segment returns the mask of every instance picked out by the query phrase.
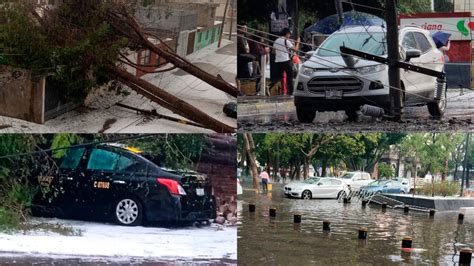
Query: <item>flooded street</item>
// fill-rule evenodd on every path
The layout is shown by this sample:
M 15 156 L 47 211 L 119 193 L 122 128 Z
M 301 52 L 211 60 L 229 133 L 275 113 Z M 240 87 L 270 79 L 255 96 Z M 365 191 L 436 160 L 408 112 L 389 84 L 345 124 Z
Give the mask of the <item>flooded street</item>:
M 364 264 L 381 265 L 401 265 L 405 263 L 419 265 L 457 265 L 459 250 L 464 247 L 474 248 L 474 217 L 468 215 L 462 224 L 458 224 L 456 212 L 437 213 L 433 219 L 428 214 L 412 212 L 405 214 L 400 210 L 389 209 L 382 211 L 380 207 L 372 204 L 363 209 L 359 200 L 348 204 L 332 200 L 306 200 L 285 198 L 281 191 L 282 185 L 274 184 L 273 192 L 267 195 L 259 194 L 248 188 L 248 183 L 244 193 L 240 196 L 238 238 L 239 263 L 244 265 L 261 264 L 297 264 L 302 265 L 310 263 L 320 265 L 333 265 L 337 264 L 354 265 Z M 406 236 L 413 237 L 413 253 L 401 252 L 401 239 Z M 358 228 L 368 227 L 368 240 L 359 240 L 357 236 Z M 293 215 L 296 211 L 302 215 L 302 225 L 293 225 Z M 323 220 L 331 220 L 331 232 L 323 232 Z M 248 202 L 256 202 L 256 213 L 248 213 Z M 268 211 L 271 206 L 277 209 L 277 218 L 269 218 Z

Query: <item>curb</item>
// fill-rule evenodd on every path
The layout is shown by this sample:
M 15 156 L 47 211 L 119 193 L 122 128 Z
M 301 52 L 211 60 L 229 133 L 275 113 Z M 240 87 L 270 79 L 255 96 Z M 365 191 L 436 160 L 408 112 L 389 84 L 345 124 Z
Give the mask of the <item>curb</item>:
M 295 112 L 295 108 L 293 100 L 289 101 L 280 102 L 272 103 L 268 102 L 262 103 L 238 103 L 238 111 L 239 117 L 251 116 L 258 115 L 268 115 L 278 113 L 288 113 Z

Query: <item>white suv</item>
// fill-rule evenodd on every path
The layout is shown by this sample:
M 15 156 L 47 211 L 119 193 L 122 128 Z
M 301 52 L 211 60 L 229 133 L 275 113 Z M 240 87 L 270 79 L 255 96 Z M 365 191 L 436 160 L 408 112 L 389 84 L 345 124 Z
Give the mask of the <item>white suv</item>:
M 375 62 L 353 57 L 352 66 L 349 60 L 343 58 L 340 53 L 340 47 L 343 46 L 379 56 L 387 57 L 386 34 L 386 29 L 380 26 L 373 26 L 367 27 L 355 26 L 341 29 L 329 36 L 304 64 L 300 68 L 297 87 L 294 93 L 294 98 L 298 119 L 304 123 L 310 123 L 314 120 L 316 111 L 332 111 L 345 110 L 350 119 L 356 119 L 361 106 L 367 104 L 381 107 L 386 109 L 390 108 L 388 80 L 388 66 Z M 440 118 L 443 114 L 446 106 L 446 81 L 435 77 L 401 69 L 401 85 L 403 101 L 406 106 L 412 106 L 427 105 L 430 115 Z M 444 70 L 444 57 L 442 52 L 438 50 L 429 32 L 418 27 L 408 26 L 400 29 L 399 41 L 401 57 L 412 64 L 441 72 Z
M 369 173 L 363 172 L 346 172 L 345 174 L 338 178 L 339 179 L 343 180 L 351 191 L 359 191 L 362 186 L 366 186 L 373 181 L 371 178 Z

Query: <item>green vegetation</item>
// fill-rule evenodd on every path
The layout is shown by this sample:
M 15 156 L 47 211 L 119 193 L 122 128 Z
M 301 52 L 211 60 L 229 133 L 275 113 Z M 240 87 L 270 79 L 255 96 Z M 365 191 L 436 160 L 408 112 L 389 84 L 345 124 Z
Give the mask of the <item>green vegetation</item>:
M 435 182 L 432 184 L 425 184 L 421 190 L 421 194 L 431 196 L 431 195 L 438 196 L 455 196 L 459 195 L 460 188 L 460 184 L 456 182 L 442 181 L 438 181 L 440 182 Z
M 394 169 L 388 164 L 386 163 L 379 163 L 378 166 L 378 177 L 381 178 L 389 178 L 394 177 L 395 173 Z

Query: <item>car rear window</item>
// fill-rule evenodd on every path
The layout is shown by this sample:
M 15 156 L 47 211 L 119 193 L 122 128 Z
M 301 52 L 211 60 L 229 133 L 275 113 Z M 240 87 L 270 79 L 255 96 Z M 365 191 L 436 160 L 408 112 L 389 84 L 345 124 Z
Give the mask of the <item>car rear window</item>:
M 120 155 L 116 153 L 110 151 L 99 149 L 93 149 L 92 153 L 91 153 L 89 161 L 87 167 L 88 170 L 110 170 L 108 171 L 114 170 L 119 160 Z
M 429 51 L 432 47 L 430 43 L 424 34 L 417 32 L 414 33 L 417 42 L 422 53 L 425 53 Z
M 66 155 L 63 159 L 60 166 L 61 169 L 73 169 L 77 168 L 85 151 L 85 148 L 72 148 L 67 151 Z

